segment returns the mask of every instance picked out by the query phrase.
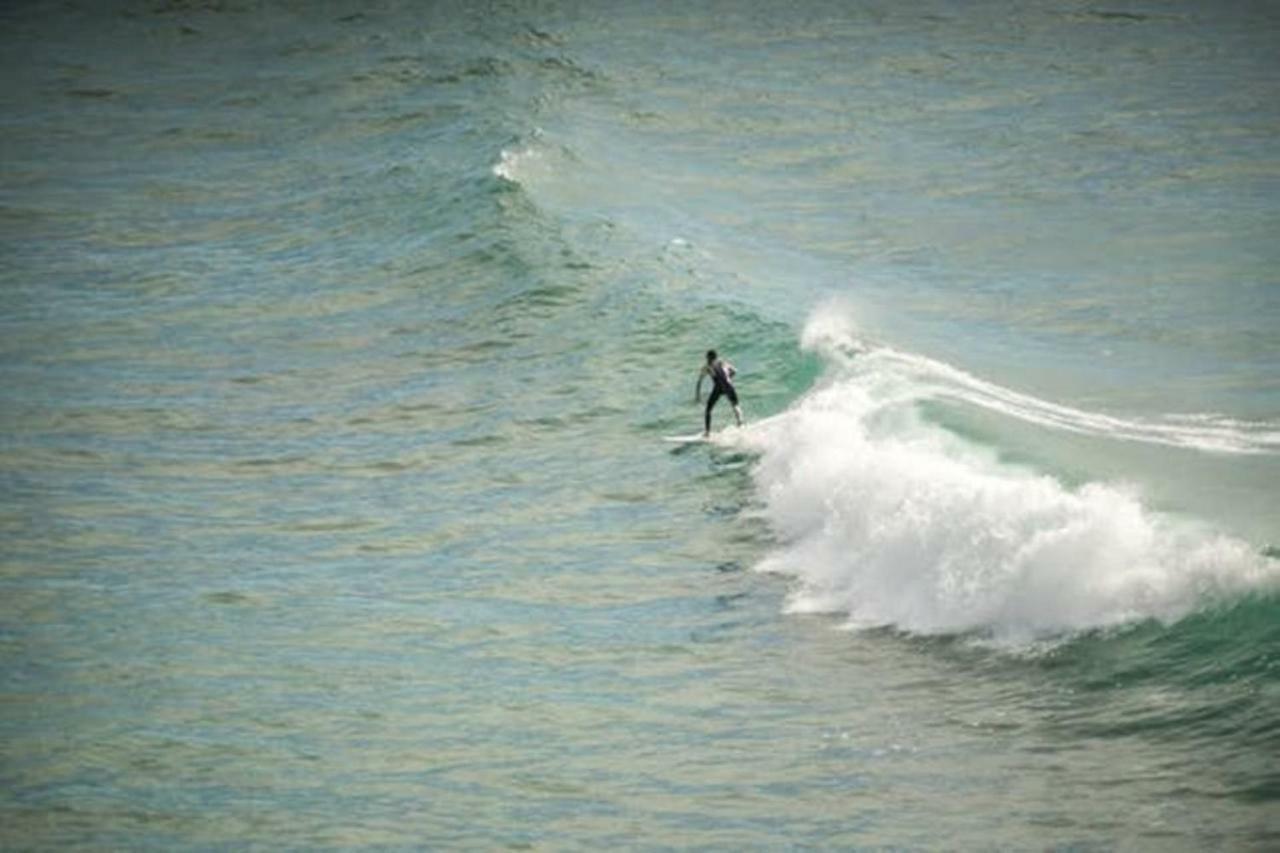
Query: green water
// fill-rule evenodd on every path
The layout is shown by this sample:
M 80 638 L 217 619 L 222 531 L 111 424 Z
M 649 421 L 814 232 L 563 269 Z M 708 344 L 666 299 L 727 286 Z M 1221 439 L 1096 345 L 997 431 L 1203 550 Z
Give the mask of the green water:
M 1 12 L 0 143 L 0 847 L 19 849 L 655 848 L 1264 849 L 1277 843 L 1277 503 L 1275 103 L 1274 12 L 1266 6 L 1096 8 L 1086 4 L 952 5 L 416 4 L 18 4 Z M 687 448 L 661 441 L 699 428 L 695 370 L 711 345 L 736 364 L 749 427 Z

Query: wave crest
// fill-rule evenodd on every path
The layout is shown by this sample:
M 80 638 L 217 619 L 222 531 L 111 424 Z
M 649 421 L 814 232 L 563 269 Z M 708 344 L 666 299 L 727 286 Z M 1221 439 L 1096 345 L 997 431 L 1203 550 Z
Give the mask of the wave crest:
M 788 605 L 792 611 L 845 613 L 856 626 L 891 626 L 918 633 L 980 632 L 1014 642 L 1152 618 L 1170 622 L 1215 599 L 1239 595 L 1280 581 L 1280 563 L 1258 554 L 1248 543 L 1149 510 L 1131 488 L 1097 482 L 1074 490 L 1049 476 L 1012 466 L 922 419 L 914 402 L 943 394 L 983 395 L 978 404 L 1014 395 L 1012 403 L 1035 412 L 1053 408 L 927 359 L 868 347 L 857 340 L 851 320 L 820 313 L 807 326 L 802 343 L 825 353 L 836 365 L 835 375 L 783 413 L 746 429 L 737 440 L 760 456 L 754 474 L 766 518 L 784 543 L 760 564 L 760 570 L 785 573 L 801 580 Z
M 859 338 L 851 313 L 841 303 L 830 303 L 812 314 L 802 334 L 801 346 L 824 356 L 841 371 L 855 371 L 865 378 L 900 385 L 915 399 L 947 400 L 992 411 L 1030 424 L 1094 437 L 1231 454 L 1280 454 L 1280 423 L 1234 419 L 1211 413 L 1178 413 L 1147 419 L 1092 412 L 1046 400 L 992 383 L 945 363 L 927 357 L 883 347 L 871 347 Z

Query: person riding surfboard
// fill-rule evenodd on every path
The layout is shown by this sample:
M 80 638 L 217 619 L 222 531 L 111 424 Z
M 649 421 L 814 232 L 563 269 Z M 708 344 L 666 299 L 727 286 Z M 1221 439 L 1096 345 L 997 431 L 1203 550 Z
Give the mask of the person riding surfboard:
M 712 383 L 712 389 L 707 401 L 704 418 L 704 437 L 710 436 L 712 411 L 721 396 L 727 397 L 732 405 L 737 425 L 742 427 L 743 419 L 737 393 L 732 380 L 736 374 L 736 370 L 731 363 L 718 357 L 717 352 L 713 349 L 706 352 L 706 362 L 700 369 L 695 390 L 695 403 L 701 402 L 701 388 L 703 379 L 709 377 Z

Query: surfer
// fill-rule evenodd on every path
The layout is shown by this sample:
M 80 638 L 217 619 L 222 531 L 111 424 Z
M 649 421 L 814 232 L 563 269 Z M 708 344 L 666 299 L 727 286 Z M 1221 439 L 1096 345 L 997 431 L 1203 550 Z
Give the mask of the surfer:
M 713 386 L 706 405 L 704 420 L 704 436 L 710 436 L 712 409 L 722 395 L 728 398 L 732 405 L 737 425 L 742 426 L 743 420 L 737 394 L 732 379 L 737 374 L 732 364 L 718 357 L 715 350 L 708 350 L 706 354 L 706 362 L 700 369 L 695 390 L 695 403 L 700 402 L 702 381 L 706 377 L 710 377 Z

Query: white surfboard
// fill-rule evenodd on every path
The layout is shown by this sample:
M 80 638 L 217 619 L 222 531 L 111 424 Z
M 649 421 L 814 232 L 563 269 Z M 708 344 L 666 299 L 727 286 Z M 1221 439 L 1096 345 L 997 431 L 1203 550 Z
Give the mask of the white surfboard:
M 707 440 L 707 437 L 700 433 L 680 436 L 663 436 L 663 440 L 670 443 L 683 444 L 699 443 Z

